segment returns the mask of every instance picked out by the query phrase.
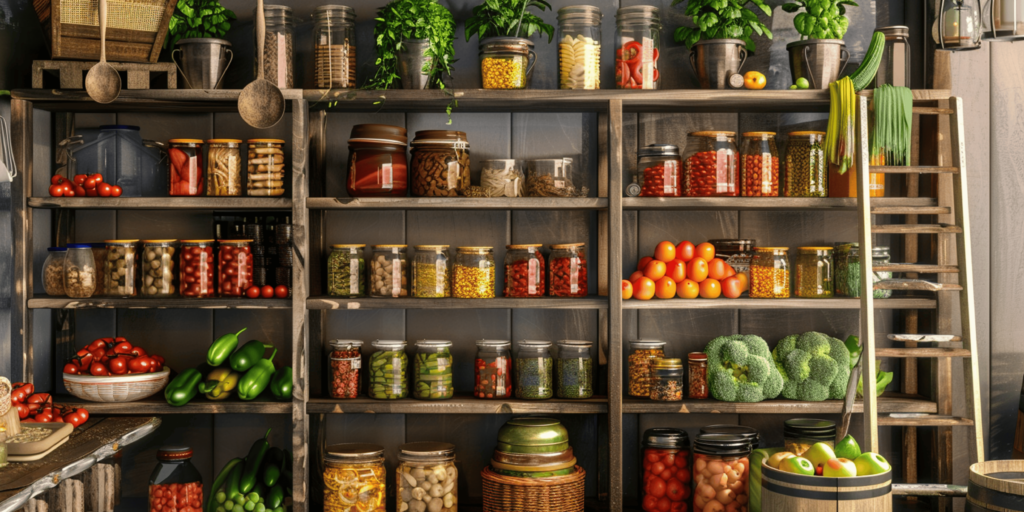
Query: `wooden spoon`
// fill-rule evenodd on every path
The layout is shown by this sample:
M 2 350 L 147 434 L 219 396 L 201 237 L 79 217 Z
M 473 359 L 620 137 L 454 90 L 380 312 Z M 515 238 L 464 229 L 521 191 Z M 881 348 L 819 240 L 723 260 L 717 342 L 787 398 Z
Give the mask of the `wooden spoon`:
M 106 0 L 100 0 L 99 7 L 101 46 L 101 53 L 99 62 L 92 67 L 87 74 L 85 82 L 86 91 L 91 98 L 98 103 L 107 104 L 113 102 L 119 95 L 121 88 L 121 81 L 118 73 L 106 60 L 106 48 L 107 4 Z
M 238 109 L 241 116 L 246 123 L 255 128 L 262 129 L 273 127 L 283 118 L 285 107 L 283 95 L 278 87 L 264 78 L 265 24 L 265 17 L 263 5 L 263 0 L 258 0 L 256 25 L 257 35 L 257 42 L 258 74 L 257 79 L 245 87 L 240 94 L 238 100 Z

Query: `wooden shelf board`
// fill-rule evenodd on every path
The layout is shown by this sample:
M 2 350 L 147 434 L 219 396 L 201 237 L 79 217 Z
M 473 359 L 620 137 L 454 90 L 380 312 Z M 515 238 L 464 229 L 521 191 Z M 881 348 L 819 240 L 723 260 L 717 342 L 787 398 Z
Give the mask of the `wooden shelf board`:
M 384 209 L 427 210 L 432 209 L 455 210 L 603 210 L 608 208 L 609 198 L 542 198 L 538 197 L 518 198 L 432 198 L 404 197 L 384 198 L 376 197 L 374 198 L 309 198 L 306 203 L 307 208 L 316 210 L 345 209 L 371 210 Z
M 222 197 L 196 197 L 98 198 L 30 197 L 27 205 L 32 208 L 57 209 L 85 209 L 118 210 L 131 209 L 164 210 L 178 209 L 185 210 L 257 210 L 292 209 L 291 198 Z
M 685 210 L 730 211 L 813 210 L 856 211 L 858 207 L 857 198 L 801 198 L 779 197 L 692 197 L 668 198 L 646 197 L 624 197 L 622 201 L 624 210 Z M 936 205 L 935 198 L 921 197 L 923 198 L 880 198 L 871 200 L 871 205 L 879 207 L 926 207 Z
M 318 310 L 395 309 L 608 309 L 608 297 L 594 296 L 583 298 L 567 298 L 549 297 L 527 298 L 510 298 L 498 297 L 490 299 L 458 299 L 452 298 L 440 299 L 396 298 L 360 298 L 350 299 L 330 297 L 310 297 L 306 302 L 308 309 Z
M 12 92 L 12 98 L 33 101 L 33 108 L 57 112 L 168 112 L 173 113 L 196 112 L 237 112 L 237 101 L 241 90 L 207 89 L 178 89 L 122 90 L 115 101 L 109 104 L 100 104 L 93 101 L 84 90 L 36 89 L 19 89 Z M 283 89 L 282 93 L 286 102 L 286 108 L 290 108 L 290 100 L 301 100 L 303 96 L 301 89 Z
M 198 299 L 168 298 L 161 299 L 133 298 L 118 298 L 96 297 L 81 299 L 62 297 L 51 297 L 43 295 L 29 298 L 28 303 L 28 309 L 94 309 L 98 308 L 113 309 L 289 309 L 292 303 L 292 299 L 258 299 L 240 298 L 236 299 L 220 298 Z
M 532 413 L 555 414 L 602 414 L 608 412 L 607 397 L 595 397 L 583 400 L 570 400 L 560 399 L 538 400 L 499 399 L 495 400 L 480 399 L 465 395 L 458 395 L 448 400 L 420 400 L 409 398 L 394 400 L 377 400 L 365 397 L 347 400 L 341 400 L 322 398 L 309 398 L 306 409 L 308 414 L 354 413 L 434 414 L 527 414 Z
M 723 402 L 712 399 L 703 400 L 693 399 L 685 399 L 679 402 L 661 402 L 627 397 L 623 399 L 623 413 L 666 413 L 713 414 L 717 413 L 730 414 L 842 414 L 843 400 L 828 400 L 821 402 L 808 402 L 788 400 L 768 400 L 756 403 Z M 880 413 L 909 412 L 933 413 L 938 410 L 936 403 L 919 397 L 897 394 L 887 395 L 878 398 L 877 402 Z M 863 412 L 863 403 L 857 400 L 854 406 L 855 412 L 859 413 Z
M 623 301 L 623 309 L 785 309 L 834 309 L 856 310 L 860 308 L 860 298 L 844 298 L 816 299 L 790 298 L 786 299 L 763 299 L 749 298 L 729 299 L 725 298 L 711 299 L 658 299 L 642 301 L 634 299 Z M 933 298 L 913 298 L 874 299 L 874 309 L 936 309 L 936 302 Z
M 71 405 L 87 409 L 91 415 L 186 414 L 223 414 L 227 413 L 246 414 L 291 414 L 292 401 L 278 402 L 261 398 L 253 401 L 242 401 L 234 396 L 223 401 L 212 401 L 199 394 L 191 402 L 181 407 L 175 407 L 167 404 L 161 392 L 151 397 L 140 401 L 121 403 L 105 403 L 85 401 L 70 395 L 54 395 L 54 402 L 58 404 Z

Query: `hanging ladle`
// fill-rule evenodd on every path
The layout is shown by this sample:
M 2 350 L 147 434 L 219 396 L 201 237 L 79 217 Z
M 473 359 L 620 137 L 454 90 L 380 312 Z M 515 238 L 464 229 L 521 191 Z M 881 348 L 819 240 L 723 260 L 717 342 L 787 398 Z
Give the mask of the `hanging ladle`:
M 263 0 L 258 0 L 256 19 L 258 71 L 257 79 L 245 87 L 241 92 L 238 99 L 238 109 L 241 116 L 246 123 L 255 128 L 262 129 L 273 127 L 283 118 L 285 107 L 283 95 L 278 87 L 264 78 L 264 64 L 265 36 L 266 30 Z
M 107 104 L 113 102 L 118 96 L 121 89 L 121 83 L 119 74 L 106 60 L 106 37 L 107 15 L 107 0 L 99 0 L 99 16 L 101 43 L 99 62 L 92 67 L 87 74 L 85 82 L 86 91 L 91 98 L 98 103 Z

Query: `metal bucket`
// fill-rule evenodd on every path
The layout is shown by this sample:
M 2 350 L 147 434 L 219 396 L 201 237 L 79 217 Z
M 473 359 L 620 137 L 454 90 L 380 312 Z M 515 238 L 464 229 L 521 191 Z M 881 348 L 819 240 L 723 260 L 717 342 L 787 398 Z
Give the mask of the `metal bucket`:
M 827 89 L 829 84 L 837 80 L 844 69 L 849 59 L 849 53 L 846 51 L 844 41 L 840 39 L 814 39 L 810 40 L 796 41 L 786 44 L 789 54 L 790 68 L 794 84 L 800 78 L 806 78 L 810 84 L 810 89 Z
M 740 72 L 747 55 L 744 41 L 737 39 L 715 39 L 711 40 L 700 41 L 694 44 L 690 52 L 690 63 L 697 75 L 701 89 L 723 89 L 727 87 L 729 77 Z
M 430 84 L 430 75 L 422 71 L 424 67 L 429 64 L 430 58 L 425 54 L 429 47 L 429 39 L 409 39 L 402 42 L 403 49 L 398 52 L 399 75 L 404 89 L 428 89 Z
M 191 38 L 177 41 L 177 48 L 173 50 L 171 56 L 184 80 L 186 88 L 193 89 L 218 89 L 228 67 L 233 59 L 233 54 L 229 48 L 232 44 L 224 39 L 210 38 Z M 181 52 L 181 62 L 175 61 L 175 52 Z

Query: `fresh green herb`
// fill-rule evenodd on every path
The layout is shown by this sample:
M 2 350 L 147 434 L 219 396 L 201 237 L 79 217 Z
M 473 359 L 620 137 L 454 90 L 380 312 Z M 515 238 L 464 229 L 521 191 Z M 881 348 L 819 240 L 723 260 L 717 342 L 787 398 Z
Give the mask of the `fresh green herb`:
M 531 37 L 534 33 L 541 32 L 547 34 L 549 44 L 553 38 L 554 32 L 553 27 L 543 22 L 541 18 L 531 12 L 527 12 L 527 8 L 534 7 L 541 11 L 552 8 L 546 0 L 486 0 L 472 9 L 473 15 L 467 20 L 465 32 L 467 42 L 475 34 L 482 40 L 489 37 L 503 36 L 512 37 Z
M 752 34 L 765 35 L 771 40 L 774 36 L 765 24 L 760 21 L 756 12 L 745 5 L 752 3 L 766 15 L 771 16 L 771 8 L 762 0 L 688 0 L 685 14 L 691 17 L 697 28 L 679 27 L 674 31 L 674 40 L 689 47 L 702 40 L 719 39 L 741 39 L 746 43 L 746 47 L 750 52 L 756 48 L 752 38 Z M 681 3 L 685 0 L 673 0 L 672 5 Z
M 451 12 L 435 0 L 394 0 L 379 10 L 374 30 L 374 37 L 378 57 L 376 61 L 377 71 L 366 87 L 370 89 L 378 89 L 385 90 L 393 86 L 399 80 L 398 69 L 398 54 L 403 48 L 403 41 L 410 39 L 426 39 L 430 42 L 426 54 L 427 58 L 422 71 L 430 76 L 430 83 L 440 89 L 444 89 L 443 74 L 451 76 L 453 63 L 455 62 L 453 41 L 456 24 Z
M 849 19 L 845 17 L 846 6 L 858 6 L 858 4 L 850 0 L 795 0 L 795 3 L 786 3 L 781 7 L 785 12 L 794 13 L 803 8 L 805 12 L 798 13 L 794 20 L 794 26 L 801 35 L 801 39 L 842 39 L 847 31 L 849 24 Z
M 218 0 L 178 0 L 175 10 L 169 22 L 167 37 L 164 42 L 164 48 L 173 48 L 178 40 L 189 38 L 223 38 L 231 26 L 231 22 L 236 19 L 236 15 L 230 10 L 223 7 Z
M 896 87 L 884 84 L 873 91 L 874 117 L 874 124 L 870 139 L 872 165 L 910 165 L 911 138 L 913 114 L 913 100 L 911 90 L 905 87 Z

